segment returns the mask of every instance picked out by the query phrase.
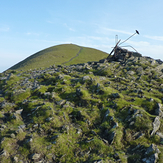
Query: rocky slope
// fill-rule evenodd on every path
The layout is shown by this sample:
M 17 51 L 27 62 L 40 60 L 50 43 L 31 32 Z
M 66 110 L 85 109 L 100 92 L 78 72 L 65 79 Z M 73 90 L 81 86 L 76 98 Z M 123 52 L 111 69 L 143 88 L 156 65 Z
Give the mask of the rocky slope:
M 39 163 L 66 162 L 110 163 L 114 162 L 133 163 L 140 162 L 148 163 L 163 162 L 163 80 L 163 62 L 159 60 L 155 60 L 148 57 L 130 57 L 126 62 L 118 61 L 113 61 L 91 62 L 68 66 L 60 65 L 56 66 L 54 65 L 43 70 L 39 69 L 31 70 L 24 72 L 11 70 L 0 74 L 0 162 L 5 163 L 15 162 L 24 163 L 35 162 Z

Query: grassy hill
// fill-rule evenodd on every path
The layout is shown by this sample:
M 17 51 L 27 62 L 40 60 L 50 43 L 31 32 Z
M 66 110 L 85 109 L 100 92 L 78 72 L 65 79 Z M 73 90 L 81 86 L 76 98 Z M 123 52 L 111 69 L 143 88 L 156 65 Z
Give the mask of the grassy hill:
M 63 64 L 68 65 L 72 64 L 85 63 L 89 61 L 97 61 L 101 59 L 105 58 L 109 55 L 106 53 L 92 48 L 84 47 L 72 44 L 63 44 L 61 45 L 53 46 L 38 52 L 30 56 L 24 60 L 18 63 L 10 68 L 12 70 L 25 70 L 39 68 L 45 68 L 55 64 L 55 65 L 59 65 Z
M 80 62 L 76 59 L 84 60 L 83 56 L 97 51 L 90 48 L 86 48 L 74 45 L 61 45 L 55 47 L 49 48 L 49 53 L 59 51 L 58 49 L 63 49 L 62 54 L 68 52 L 65 47 L 72 47 L 74 54 L 68 59 L 60 61 L 60 65 L 54 65 L 44 69 L 28 70 L 27 71 L 11 70 L 0 73 L 0 163 L 45 163 L 135 163 L 163 163 L 163 62 L 160 60 L 155 60 L 149 57 L 138 57 L 132 56 L 125 60 L 105 60 L 97 62 L 91 62 L 80 64 L 66 65 L 75 62 Z M 30 57 L 36 66 L 37 65 L 34 59 L 44 56 L 44 50 Z

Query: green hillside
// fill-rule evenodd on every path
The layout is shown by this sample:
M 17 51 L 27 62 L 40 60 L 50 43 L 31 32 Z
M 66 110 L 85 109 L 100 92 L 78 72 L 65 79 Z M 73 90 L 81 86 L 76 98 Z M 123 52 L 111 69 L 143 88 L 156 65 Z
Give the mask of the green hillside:
M 89 61 L 97 61 L 101 59 L 105 58 L 109 55 L 106 53 L 92 48 L 84 47 L 72 44 L 63 44 L 61 45 L 53 46 L 38 52 L 30 56 L 24 60 L 18 63 L 10 68 L 12 70 L 25 70 L 39 68 L 45 68 L 55 64 L 55 65 L 59 65 L 63 64 L 68 65 L 72 64 L 85 63 Z
M 25 71 L 13 70 L 0 73 L 0 163 L 163 163 L 163 62 L 160 60 L 155 60 L 149 57 L 139 57 L 131 56 L 126 61 L 120 60 L 106 60 L 98 62 L 90 62 L 81 64 L 65 65 L 54 65 L 44 69 L 31 70 Z M 83 48 L 80 50 L 80 47 L 72 45 L 75 49 L 80 58 L 93 49 Z M 64 64 L 69 64 L 74 61 L 72 60 Z M 77 63 L 77 57 L 73 60 Z

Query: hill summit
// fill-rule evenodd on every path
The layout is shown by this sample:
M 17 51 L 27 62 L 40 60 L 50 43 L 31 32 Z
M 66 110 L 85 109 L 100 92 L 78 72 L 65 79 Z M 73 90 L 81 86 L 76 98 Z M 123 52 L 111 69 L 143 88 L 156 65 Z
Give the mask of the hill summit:
M 137 56 L 131 56 L 122 61 L 121 58 L 112 59 L 108 58 L 97 61 L 92 61 L 84 63 L 67 65 L 63 64 L 59 65 L 55 65 L 42 69 L 37 69 L 22 71 L 12 69 L 0 74 L 0 149 L 0 162 L 5 163 L 19 162 L 23 163 L 28 162 L 44 162 L 51 163 L 55 162 L 78 163 L 112 163 L 116 162 L 129 163 L 163 163 L 163 62 L 159 60 L 155 60 L 149 57 Z M 79 48 L 76 52 L 79 52 Z
M 81 63 L 85 63 L 89 61 L 97 61 L 103 58 L 106 58 L 108 54 L 99 50 L 91 48 L 79 46 L 74 44 L 63 44 L 61 45 L 53 46 L 46 49 L 40 51 L 30 56 L 24 60 L 18 63 L 10 68 L 12 70 L 25 70 L 39 68 L 46 68 L 52 65 L 68 65 Z

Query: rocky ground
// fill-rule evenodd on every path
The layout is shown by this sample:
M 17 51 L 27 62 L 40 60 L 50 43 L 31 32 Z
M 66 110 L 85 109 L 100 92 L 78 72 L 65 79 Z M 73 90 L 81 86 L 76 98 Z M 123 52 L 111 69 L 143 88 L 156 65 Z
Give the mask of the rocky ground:
M 52 66 L 46 69 L 29 70 L 25 72 L 17 71 L 7 71 L 0 74 L 0 162 L 5 163 L 15 162 L 24 163 L 36 162 L 38 163 L 67 162 L 74 163 L 78 162 L 93 163 L 111 163 L 115 162 L 124 163 L 140 163 L 138 162 L 150 163 L 163 162 L 163 62 L 160 60 L 155 60 L 148 57 L 132 57 L 125 61 L 111 61 L 103 60 L 100 62 L 93 62 L 82 64 L 67 66 Z

